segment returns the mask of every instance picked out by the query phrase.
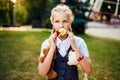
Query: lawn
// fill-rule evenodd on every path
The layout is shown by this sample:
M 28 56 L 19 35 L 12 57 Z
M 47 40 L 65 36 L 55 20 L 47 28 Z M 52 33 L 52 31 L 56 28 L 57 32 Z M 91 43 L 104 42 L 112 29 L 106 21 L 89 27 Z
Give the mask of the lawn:
M 35 32 L 30 32 L 6 31 L 0 31 L 0 80 L 45 80 L 47 79 L 40 78 L 38 75 L 37 69 L 38 63 L 37 58 L 38 58 L 42 41 L 46 39 L 50 34 L 51 33 L 47 31 Z M 89 76 L 89 80 L 119 80 L 120 78 L 120 41 L 104 38 L 105 39 L 90 36 L 86 35 L 77 35 L 83 38 L 88 46 L 89 52 L 90 52 L 90 56 L 92 60 L 93 68 L 92 74 Z M 80 78 L 83 78 L 82 73 L 80 69 L 79 72 Z

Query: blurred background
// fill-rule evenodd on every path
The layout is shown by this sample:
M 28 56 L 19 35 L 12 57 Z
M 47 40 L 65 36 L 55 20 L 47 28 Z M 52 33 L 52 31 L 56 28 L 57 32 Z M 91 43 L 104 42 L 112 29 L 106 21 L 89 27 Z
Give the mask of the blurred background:
M 52 28 L 51 24 L 50 23 L 49 16 L 50 18 L 50 10 L 55 6 L 60 3 L 63 3 L 68 5 L 72 10 L 75 16 L 75 19 L 73 23 L 73 31 L 77 33 L 81 33 L 84 34 L 85 32 L 86 23 L 88 22 L 95 21 L 102 23 L 109 24 L 120 24 L 120 0 L 33 0 L 0 0 L 0 26 L 5 27 L 19 27 L 25 25 L 31 25 L 33 29 L 34 28 Z

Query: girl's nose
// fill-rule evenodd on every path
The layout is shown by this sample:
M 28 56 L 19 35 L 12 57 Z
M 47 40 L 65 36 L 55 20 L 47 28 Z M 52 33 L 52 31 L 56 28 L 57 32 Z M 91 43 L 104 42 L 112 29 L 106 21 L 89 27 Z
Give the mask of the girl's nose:
M 63 28 L 63 23 L 61 21 L 60 26 L 60 28 Z

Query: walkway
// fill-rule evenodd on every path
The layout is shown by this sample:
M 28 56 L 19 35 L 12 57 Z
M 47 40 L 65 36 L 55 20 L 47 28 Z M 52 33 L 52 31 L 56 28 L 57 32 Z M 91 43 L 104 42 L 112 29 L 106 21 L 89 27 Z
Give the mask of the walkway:
M 107 25 L 93 22 L 91 23 L 89 23 L 87 24 L 88 28 L 86 29 L 85 33 L 89 35 L 100 37 L 109 38 L 113 39 L 120 40 L 120 25 Z M 88 26 L 88 25 L 89 25 L 90 26 Z
M 32 26 L 29 26 L 25 27 L 27 26 L 23 26 L 21 27 L 5 27 L 7 28 L 0 27 L 0 31 L 40 31 L 47 30 L 48 31 L 50 29 L 42 28 L 32 28 Z

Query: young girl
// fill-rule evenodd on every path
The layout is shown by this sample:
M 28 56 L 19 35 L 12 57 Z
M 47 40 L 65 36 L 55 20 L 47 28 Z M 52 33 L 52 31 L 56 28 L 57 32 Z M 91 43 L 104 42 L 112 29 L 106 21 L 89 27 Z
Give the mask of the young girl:
M 51 15 L 50 19 L 53 26 L 53 32 L 48 39 L 43 42 L 42 45 L 40 57 L 41 55 L 42 57 L 43 53 L 42 51 L 45 47 L 50 46 L 50 48 L 48 52 L 48 54 L 45 59 L 43 63 L 39 63 L 38 67 L 38 71 L 40 76 L 45 77 L 47 74 L 51 66 L 52 60 L 54 53 L 55 50 L 57 50 L 57 54 L 56 52 L 57 57 L 54 61 L 54 69 L 57 73 L 57 77 L 54 79 L 51 80 L 79 80 L 78 73 L 78 67 L 75 65 L 70 66 L 70 65 L 67 64 L 68 60 L 68 55 L 70 50 L 74 51 L 75 52 L 79 67 L 80 65 L 82 69 L 85 73 L 90 74 L 92 70 L 92 66 L 91 61 L 90 59 L 88 50 L 86 44 L 82 38 L 75 36 L 72 32 L 72 30 L 71 25 L 74 19 L 74 16 L 71 10 L 67 5 L 63 4 L 60 4 L 58 5 L 52 9 L 51 14 Z M 61 36 L 57 36 L 57 33 L 56 33 L 60 28 L 64 28 L 65 29 L 67 33 L 66 34 Z

